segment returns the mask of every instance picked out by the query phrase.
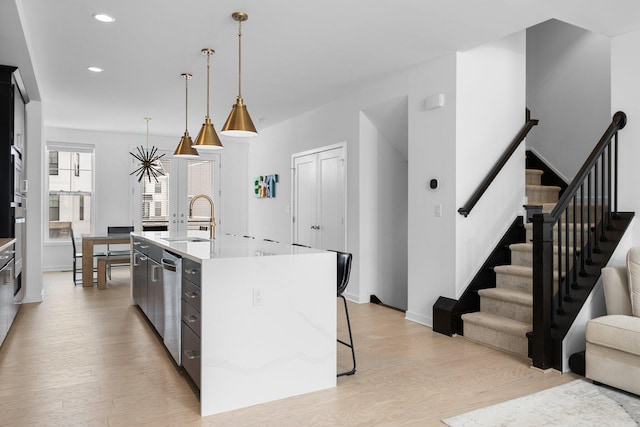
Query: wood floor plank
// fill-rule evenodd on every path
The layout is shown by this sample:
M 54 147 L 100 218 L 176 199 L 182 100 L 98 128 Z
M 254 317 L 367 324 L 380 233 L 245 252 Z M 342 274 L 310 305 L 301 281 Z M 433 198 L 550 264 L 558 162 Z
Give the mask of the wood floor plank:
M 161 342 L 137 308 L 130 306 L 129 276 L 127 269 L 115 269 L 107 289 L 73 287 L 69 272 L 44 274 L 44 303 L 24 305 L 0 351 L 0 425 L 51 426 L 59 425 L 106 426 L 310 426 L 396 425 L 442 426 L 441 419 L 562 384 L 577 378 L 573 374 L 543 373 L 530 368 L 528 360 L 503 353 L 458 337 L 448 337 L 433 332 L 429 328 L 404 320 L 404 313 L 374 305 L 349 303 L 357 360 L 357 373 L 352 376 L 338 378 L 336 388 L 303 395 L 203 418 L 199 414 L 198 397 L 182 370 L 174 365 Z M 350 369 L 351 357 L 349 349 L 338 346 L 338 370 Z M 347 337 L 342 304 L 337 301 L 339 337 Z

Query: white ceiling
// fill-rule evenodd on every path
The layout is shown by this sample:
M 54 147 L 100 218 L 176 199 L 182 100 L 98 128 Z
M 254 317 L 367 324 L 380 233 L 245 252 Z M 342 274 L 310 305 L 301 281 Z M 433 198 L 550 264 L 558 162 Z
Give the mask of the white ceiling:
M 539 0 L 535 2 L 520 0 L 410 0 L 376 1 L 364 0 L 303 2 L 292 0 L 241 0 L 237 2 L 204 0 L 169 1 L 146 0 L 1 0 L 0 5 L 0 64 L 20 66 L 31 98 L 42 100 L 44 121 L 47 126 L 108 131 L 145 133 L 144 117 L 152 117 L 151 133 L 179 137 L 184 130 L 184 83 L 179 74 L 190 71 L 194 77 L 189 83 L 189 129 L 192 136 L 196 135 L 205 116 L 206 58 L 199 51 L 209 46 L 217 51 L 212 60 L 211 116 L 217 130 L 224 123 L 237 94 L 237 24 L 230 16 L 233 11 L 246 11 L 250 19 L 243 24 L 243 72 L 242 96 L 259 130 L 318 106 L 382 77 L 455 50 L 466 50 L 552 18 L 611 36 L 640 28 L 640 2 L 632 0 Z M 99 23 L 91 18 L 96 11 L 112 14 L 118 20 L 111 24 Z M 105 71 L 98 75 L 85 70 L 88 65 L 103 67 Z M 21 37 L 17 14 L 25 32 Z M 25 43 L 30 55 L 24 55 Z

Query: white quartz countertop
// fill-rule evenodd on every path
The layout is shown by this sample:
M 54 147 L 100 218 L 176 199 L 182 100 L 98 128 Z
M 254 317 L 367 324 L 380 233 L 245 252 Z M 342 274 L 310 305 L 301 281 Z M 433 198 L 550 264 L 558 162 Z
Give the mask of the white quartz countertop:
M 14 238 L 0 238 L 0 251 L 1 251 L 5 249 L 10 245 L 16 242 Z
M 157 232 L 153 231 L 133 232 L 131 236 L 143 238 L 159 246 L 195 261 L 201 261 L 210 259 L 227 258 L 309 254 L 320 253 L 325 251 L 291 245 L 229 235 L 220 236 L 213 240 L 209 239 L 208 231 L 189 231 L 185 234 L 176 235 L 166 231 Z

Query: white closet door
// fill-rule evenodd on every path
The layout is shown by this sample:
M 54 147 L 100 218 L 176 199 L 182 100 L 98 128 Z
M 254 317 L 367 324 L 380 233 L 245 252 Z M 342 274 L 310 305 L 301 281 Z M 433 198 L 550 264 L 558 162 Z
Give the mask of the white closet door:
M 314 154 L 294 158 L 295 177 L 294 182 L 294 204 L 295 204 L 293 221 L 294 229 L 294 242 L 308 246 L 315 247 L 316 204 L 317 198 L 316 186 L 317 176 L 317 156 Z
M 317 186 L 318 190 L 317 211 L 316 247 L 323 249 L 344 250 L 344 185 L 343 174 L 344 162 L 342 156 L 342 148 L 340 148 L 318 153 L 318 165 L 319 165 Z
M 321 249 L 345 250 L 345 212 L 344 199 L 345 183 L 343 146 L 306 154 L 293 155 L 294 176 L 293 183 L 293 206 L 293 242 Z

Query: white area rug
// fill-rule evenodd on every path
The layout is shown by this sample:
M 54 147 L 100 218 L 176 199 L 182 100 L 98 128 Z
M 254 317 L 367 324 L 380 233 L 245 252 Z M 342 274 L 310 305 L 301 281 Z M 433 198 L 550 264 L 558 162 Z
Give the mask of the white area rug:
M 610 427 L 640 426 L 640 397 L 603 386 L 594 385 L 587 380 L 577 380 L 566 384 L 516 399 L 466 413 L 443 420 L 444 423 L 452 427 L 479 427 L 486 426 L 497 427 L 524 426 L 528 427 L 541 426 L 585 426 Z

